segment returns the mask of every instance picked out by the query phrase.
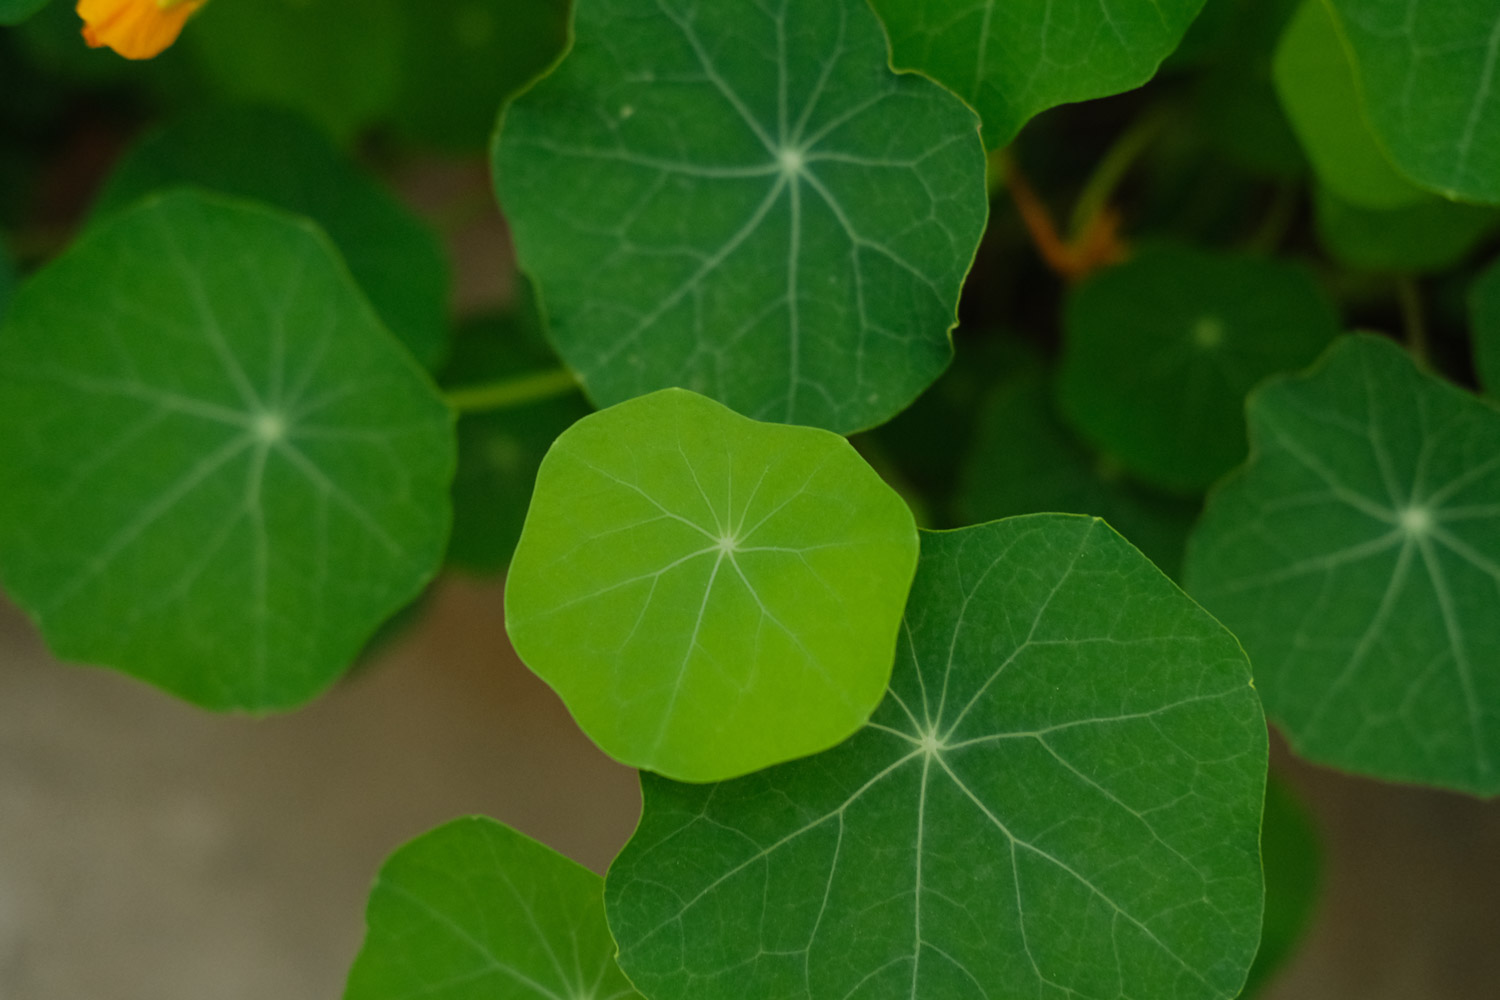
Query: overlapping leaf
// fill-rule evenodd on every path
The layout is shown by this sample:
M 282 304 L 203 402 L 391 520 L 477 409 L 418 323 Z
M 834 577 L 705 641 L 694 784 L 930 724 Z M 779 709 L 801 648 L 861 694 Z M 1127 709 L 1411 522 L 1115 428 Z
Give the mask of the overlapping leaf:
M 1238 994 L 1261 930 L 1262 891 L 1257 838 L 1266 765 L 1266 732 L 1247 664 L 1234 638 L 1101 521 L 1043 514 L 926 536 L 889 694 L 869 726 L 827 753 L 714 786 L 688 786 L 645 775 L 642 823 L 606 877 L 606 909 L 625 973 L 653 1000 L 725 1000 L 771 996 L 793 1000 L 979 1000 L 986 997 L 1227 998 Z
M 562 435 L 544 460 L 506 587 L 506 627 L 523 661 L 557 689 L 587 734 L 616 759 L 686 780 L 718 780 L 828 748 L 866 722 L 887 684 L 900 616 L 917 558 L 917 536 L 910 510 L 841 437 L 813 428 L 758 424 L 696 394 L 674 389 L 657 392 L 584 418 Z
M 889 71 L 883 34 L 864 0 L 759 3 L 752 0 L 588 0 L 578 5 L 573 50 L 555 71 L 508 108 L 494 153 L 497 191 L 513 227 L 522 266 L 537 283 L 556 347 L 601 406 L 674 384 L 702 392 L 750 416 L 852 431 L 881 423 L 907 405 L 947 365 L 958 294 L 986 219 L 983 152 L 974 115 L 929 80 Z
M 604 920 L 601 879 L 590 871 L 504 825 L 481 817 L 451 821 L 401 847 L 383 865 L 368 903 L 366 940 L 351 971 L 343 1000 L 609 1000 L 640 999 L 614 963 L 615 947 Z
M 326 239 L 302 220 L 245 203 L 186 193 L 151 199 L 97 227 L 23 287 L 0 334 L 0 574 L 10 595 L 34 616 L 59 656 L 113 666 L 207 707 L 266 710 L 299 704 L 329 686 L 381 621 L 413 598 L 439 565 L 448 528 L 448 489 L 454 462 L 450 414 L 421 370 L 376 318 Z
M 890 34 L 894 65 L 928 74 L 962 96 L 983 117 L 986 143 L 991 148 L 1007 145 L 1029 118 L 1053 106 L 1119 93 L 1143 85 L 1178 44 L 1205 0 L 871 0 Z
M 1387 0 L 1327 0 L 1347 41 L 1371 126 L 1396 166 L 1418 185 L 1455 199 L 1500 205 L 1500 6 L 1489 0 L 1425 0 L 1406 2 Z
M 1189 590 L 1238 635 L 1251 657 L 1265 705 L 1299 753 L 1311 759 L 1387 779 L 1427 783 L 1483 794 L 1500 792 L 1500 409 L 1416 368 L 1398 347 L 1378 337 L 1344 338 L 1309 374 L 1275 381 L 1256 391 L 1249 404 L 1252 455 L 1246 466 L 1215 491 L 1190 543 L 1186 571 Z
M 110 177 L 96 207 L 96 215 L 117 210 L 148 192 L 186 183 L 265 202 L 319 222 L 338 245 L 355 278 L 390 329 L 429 367 L 440 361 L 447 347 L 448 270 L 437 237 L 372 179 L 336 150 L 321 131 L 296 114 L 266 108 L 220 108 L 183 119 L 149 136 L 127 153 Z

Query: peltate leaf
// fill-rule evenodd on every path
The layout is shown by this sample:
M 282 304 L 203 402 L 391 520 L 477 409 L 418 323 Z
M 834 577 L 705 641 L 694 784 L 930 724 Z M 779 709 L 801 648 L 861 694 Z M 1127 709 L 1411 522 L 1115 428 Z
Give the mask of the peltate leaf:
M 117 210 L 148 192 L 185 183 L 264 202 L 310 218 L 321 225 L 342 251 L 350 270 L 384 321 L 424 365 L 434 366 L 447 350 L 448 267 L 437 237 L 382 187 L 334 147 L 324 133 L 297 114 L 270 109 L 230 107 L 190 116 L 148 136 L 125 154 L 108 181 L 94 210 L 97 215 Z
M 1260 936 L 1262 901 L 1258 833 L 1266 766 L 1266 731 L 1245 658 L 1233 637 L 1101 521 L 1077 516 L 1037 515 L 925 536 L 889 694 L 869 725 L 830 752 L 715 786 L 689 786 L 646 775 L 641 825 L 606 876 L 606 909 L 625 973 L 653 1000 L 724 1000 L 771 996 L 793 1000 L 980 1000 L 985 997 L 1223 999 L 1237 995 Z
M 396 851 L 383 865 L 369 899 L 366 940 L 350 972 L 344 1000 L 598 1000 L 640 1000 L 614 961 L 615 946 L 604 920 L 601 878 L 580 865 L 500 823 L 477 817 L 452 821 L 413 840 Z
M 1084 436 L 1146 482 L 1186 493 L 1201 490 L 1244 458 L 1243 397 L 1256 383 L 1272 373 L 1299 368 L 1312 361 L 1339 331 L 1337 312 L 1306 269 L 1288 261 L 1242 256 L 1222 256 L 1184 247 L 1149 247 L 1124 264 L 1102 272 L 1073 291 L 1065 305 L 1065 350 L 1058 379 L 1061 409 Z
M 1500 205 L 1500 89 L 1495 78 L 1500 65 L 1500 5 L 1482 0 L 1324 0 L 1334 12 L 1351 55 L 1370 123 L 1395 165 L 1415 183 L 1450 198 Z
M 34 617 L 59 656 L 112 666 L 209 708 L 265 710 L 296 706 L 325 688 L 346 668 L 380 621 L 415 597 L 440 563 L 448 528 L 448 492 L 454 461 L 450 413 L 424 374 L 376 318 L 322 233 L 292 216 L 216 196 L 180 193 L 147 200 L 96 227 L 22 288 L 0 333 L 0 572 L 8 593 Z
M 1482 384 L 1491 396 L 1500 398 L 1500 259 L 1496 260 L 1478 279 L 1471 293 L 1472 334 L 1475 344 L 1475 357 L 1477 373 Z
M 1143 85 L 1178 44 L 1203 5 L 1203 0 L 870 0 L 889 31 L 894 65 L 928 74 L 964 98 L 983 117 L 986 145 L 993 148 L 1008 144 L 1031 117 L 1053 106 L 1116 94 Z
M 586 417 L 562 434 L 544 460 L 506 587 L 506 625 L 520 657 L 559 692 L 582 727 L 609 755 L 684 780 L 717 780 L 825 749 L 865 723 L 886 688 L 902 609 L 917 559 L 917 535 L 910 511 L 840 436 L 816 429 L 757 423 L 695 393 L 666 389 Z
M 1303 757 L 1374 776 L 1488 794 L 1500 791 L 1500 478 L 1500 409 L 1422 371 L 1398 347 L 1380 337 L 1343 338 L 1308 374 L 1273 381 L 1254 392 L 1248 405 L 1252 451 L 1248 463 L 1214 492 L 1189 544 L 1186 572 L 1188 590 L 1235 632 L 1251 657 L 1267 710 Z
M 511 222 L 522 267 L 537 283 L 555 345 L 597 404 L 608 405 L 660 387 L 681 386 L 705 393 L 747 415 L 850 432 L 880 423 L 904 408 L 948 363 L 958 294 L 986 219 L 984 157 L 973 113 L 931 81 L 889 71 L 882 32 L 864 0 L 759 3 L 754 0 L 585 0 L 577 6 L 573 49 L 554 72 L 509 106 L 493 151 L 497 192 Z

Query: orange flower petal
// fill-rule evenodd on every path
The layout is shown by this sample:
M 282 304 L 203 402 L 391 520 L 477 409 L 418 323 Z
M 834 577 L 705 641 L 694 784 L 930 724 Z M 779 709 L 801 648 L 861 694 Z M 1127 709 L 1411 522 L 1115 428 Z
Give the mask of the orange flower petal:
M 83 37 L 90 47 L 108 46 L 127 59 L 149 59 L 160 53 L 176 40 L 185 22 L 206 0 L 185 0 L 181 2 L 164 4 L 156 0 L 77 0 L 76 11 L 84 22 Z

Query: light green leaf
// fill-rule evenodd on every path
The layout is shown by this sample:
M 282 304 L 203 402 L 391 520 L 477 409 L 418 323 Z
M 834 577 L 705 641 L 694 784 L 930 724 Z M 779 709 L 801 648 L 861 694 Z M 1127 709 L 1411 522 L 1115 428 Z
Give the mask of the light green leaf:
M 506 587 L 506 626 L 521 658 L 559 692 L 586 733 L 617 760 L 685 780 L 717 780 L 825 749 L 845 738 L 867 720 L 886 687 L 902 609 L 917 559 L 917 535 L 910 511 L 842 438 L 822 430 L 752 422 L 701 396 L 675 389 L 657 392 L 584 418 L 562 435 L 545 458 Z
M 95 207 L 95 216 L 115 211 L 147 193 L 185 183 L 264 202 L 306 216 L 320 224 L 340 248 L 353 275 L 388 326 L 424 365 L 435 366 L 447 350 L 448 267 L 437 237 L 372 178 L 331 145 L 324 133 L 299 116 L 282 110 L 247 108 L 219 108 L 181 120 L 147 137 L 127 152 L 109 179 Z
M 1201 0 L 870 0 L 890 34 L 893 65 L 929 74 L 965 99 L 983 117 L 986 146 L 994 149 L 1009 143 L 1031 117 L 1051 107 L 1120 93 L 1145 84 L 1180 41 L 1205 1 Z
M 50 0 L 0 0 L 0 25 L 15 25 L 24 21 L 50 2 Z
M 459 460 L 453 488 L 454 520 L 447 558 L 449 564 L 475 574 L 498 574 L 506 568 L 519 538 L 540 463 L 549 446 L 568 427 L 591 411 L 576 389 L 524 405 L 461 415 L 457 426 Z M 522 294 L 515 308 L 507 314 L 473 321 L 458 329 L 444 383 L 457 388 L 492 379 L 516 378 L 556 370 L 559 362 L 546 344 L 530 294 Z
M 1260 948 L 1249 973 L 1242 997 L 1246 1000 L 1261 995 L 1302 944 L 1320 896 L 1322 877 L 1322 851 L 1319 836 L 1308 810 L 1284 780 L 1278 780 L 1274 771 L 1267 785 L 1261 840 L 1266 900 Z
M 1434 198 L 1401 176 L 1384 153 L 1364 117 L 1358 88 L 1333 16 L 1320 0 L 1305 0 L 1288 25 L 1275 54 L 1274 66 L 1275 81 L 1282 104 L 1322 183 L 1344 200 L 1365 209 L 1395 209 Z
M 93 229 L 23 287 L 0 334 L 0 574 L 10 595 L 36 619 L 55 652 L 65 658 L 112 666 L 211 709 L 271 710 L 304 703 L 338 677 L 382 620 L 414 597 L 439 565 L 448 528 L 448 490 L 454 463 L 450 414 L 425 376 L 370 310 L 329 243 L 315 228 L 290 216 L 216 196 L 181 193 L 148 200 Z
M 566 45 L 570 0 L 425 0 L 408 6 L 405 34 L 405 63 L 400 87 L 393 110 L 393 123 L 404 138 L 464 152 L 479 151 L 488 143 L 502 104 L 561 55 Z
M 1363 270 L 1417 273 L 1444 271 L 1462 261 L 1479 242 L 1500 226 L 1500 212 L 1493 208 L 1457 203 L 1434 196 L 1403 208 L 1386 211 L 1366 210 L 1346 203 L 1322 187 L 1313 189 L 1316 233 L 1327 252 L 1346 266 Z
M 980 1000 L 984 998 L 1228 998 L 1238 994 L 1260 935 L 1262 903 L 1258 834 L 1267 755 L 1265 726 L 1244 657 L 1233 637 L 1101 521 L 1041 514 L 926 535 L 889 695 L 868 727 L 829 752 L 716 786 L 688 786 L 645 775 L 643 820 L 606 877 L 606 909 L 625 973 L 653 1000 L 725 1000 L 771 996 L 793 1000 Z
M 1471 292 L 1472 335 L 1474 340 L 1476 369 L 1481 383 L 1491 396 L 1500 397 L 1500 259 L 1496 259 L 1477 280 Z
M 759 3 L 754 0 L 588 0 L 577 9 L 574 48 L 557 70 L 508 107 L 493 153 L 498 196 L 513 227 L 521 265 L 537 283 L 557 349 L 601 406 L 674 384 L 705 393 L 747 415 L 850 432 L 880 423 L 906 407 L 948 364 L 958 294 L 986 220 L 985 161 L 973 114 L 931 81 L 889 72 L 882 32 L 864 0 Z
M 230 99 L 285 106 L 304 113 L 344 140 L 380 117 L 391 107 L 399 90 L 405 27 L 400 0 L 257 0 L 253 2 L 209 3 L 194 20 L 183 41 L 192 50 L 205 75 Z
M 1245 455 L 1243 401 L 1247 391 L 1267 375 L 1307 365 L 1333 338 L 1339 330 L 1335 309 L 1305 268 L 1284 260 L 1212 254 L 1184 247 L 1147 248 L 1125 264 L 1102 272 L 1073 291 L 1066 302 L 1064 354 L 1059 375 L 1059 398 L 1063 412 L 1086 438 L 1145 481 L 1169 490 L 1196 492 L 1238 463 Z
M 1117 465 L 1084 446 L 1054 412 L 1051 374 L 1034 355 L 1017 359 L 1008 375 L 996 386 L 979 414 L 975 445 L 965 459 L 958 498 L 959 522 L 970 523 L 1023 514 L 1053 512 L 1092 514 L 1104 519 L 1171 577 L 1179 572 L 1184 546 L 1199 506 L 1195 501 L 1157 494 L 1132 482 Z
M 1396 166 L 1418 185 L 1454 199 L 1500 204 L 1500 83 L 1495 79 L 1500 66 L 1500 6 L 1489 0 L 1324 0 L 1335 14 L 1351 56 L 1371 126 Z
M 477 817 L 452 821 L 402 846 L 382 867 L 368 903 L 366 940 L 350 972 L 344 1000 L 609 1000 L 641 999 L 615 965 L 615 946 L 604 920 L 601 878 L 580 865 L 500 823 Z
M 1247 465 L 1215 490 L 1188 547 L 1187 588 L 1234 631 L 1249 651 L 1268 712 L 1303 757 L 1369 775 L 1485 794 L 1500 792 L 1500 546 L 1500 409 L 1416 368 L 1399 348 L 1380 337 L 1345 337 L 1307 374 L 1273 381 L 1255 392 L 1248 403 L 1252 452 Z

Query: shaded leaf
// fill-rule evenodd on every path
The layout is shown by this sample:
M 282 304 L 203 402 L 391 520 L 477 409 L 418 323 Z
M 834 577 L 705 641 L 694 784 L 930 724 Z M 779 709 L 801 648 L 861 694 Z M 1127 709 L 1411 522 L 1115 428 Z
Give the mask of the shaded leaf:
M 506 627 L 521 658 L 559 692 L 586 733 L 615 759 L 686 780 L 717 780 L 825 749 L 863 725 L 886 688 L 898 624 L 918 552 L 911 512 L 841 437 L 817 429 L 757 423 L 685 390 L 664 390 L 585 417 L 562 435 L 544 460 L 506 588 Z
M 1500 409 L 1414 367 L 1403 351 L 1381 337 L 1345 337 L 1307 374 L 1273 380 L 1253 394 L 1248 405 L 1252 451 L 1248 463 L 1214 491 L 1189 545 L 1186 576 L 1189 591 L 1233 630 L 1250 654 L 1266 709 L 1301 756 L 1365 774 L 1485 794 L 1500 792 L 1500 484 Z
M 1481 240 L 1500 227 L 1500 210 L 1448 201 L 1434 196 L 1400 209 L 1381 211 L 1362 209 L 1346 203 L 1322 187 L 1314 189 L 1316 234 L 1326 250 L 1345 266 L 1372 271 L 1419 273 L 1446 270 L 1463 260 Z
M 1249 973 L 1242 997 L 1246 1000 L 1260 995 L 1298 950 L 1308 931 L 1322 888 L 1322 846 L 1311 815 L 1286 782 L 1277 778 L 1273 771 L 1267 785 L 1261 840 L 1266 900 L 1260 948 Z
M 0 574 L 10 595 L 35 618 L 58 656 L 112 666 L 208 708 L 266 710 L 295 706 L 323 690 L 345 669 L 380 622 L 414 597 L 438 567 L 448 528 L 448 490 L 454 462 L 450 414 L 426 377 L 372 313 L 327 240 L 308 223 L 249 204 L 185 192 L 148 200 L 96 227 L 23 287 L 0 334 Z
M 1257 838 L 1266 766 L 1266 730 L 1244 656 L 1232 636 L 1097 519 L 1042 514 L 925 536 L 889 695 L 868 727 L 827 753 L 715 786 L 688 786 L 645 775 L 642 823 L 606 876 L 606 909 L 625 973 L 653 1000 L 739 1000 L 744 997 L 958 1000 L 1005 997 L 1226 999 L 1239 993 L 1261 929 L 1262 890 Z
M 864 0 L 763 4 L 748 0 L 593 0 L 577 10 L 574 48 L 555 71 L 508 107 L 494 151 L 497 192 L 513 226 L 521 267 L 536 281 L 554 344 L 601 406 L 671 385 L 705 393 L 749 416 L 851 431 L 879 424 L 904 408 L 948 363 L 958 295 L 985 222 L 984 156 L 972 113 L 931 81 L 889 72 L 883 35 Z

